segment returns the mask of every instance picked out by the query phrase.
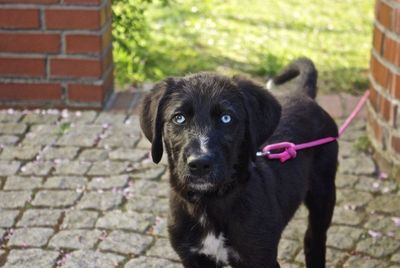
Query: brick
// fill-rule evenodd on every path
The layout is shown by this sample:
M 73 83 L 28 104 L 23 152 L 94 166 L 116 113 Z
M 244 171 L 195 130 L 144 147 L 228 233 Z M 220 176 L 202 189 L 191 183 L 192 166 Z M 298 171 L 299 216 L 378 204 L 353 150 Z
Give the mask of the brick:
M 373 112 L 370 110 L 368 114 L 368 122 L 372 130 L 375 140 L 379 142 L 379 144 L 381 144 L 383 139 L 383 131 L 381 127 L 378 122 L 377 122 L 372 114 Z
M 41 83 L 37 84 L 19 83 L 0 83 L 0 99 L 3 100 L 60 100 L 62 96 L 62 90 L 60 84 L 52 84 L 54 83 L 49 84 Z
M 102 64 L 101 60 L 97 59 L 73 59 L 69 58 L 61 59 L 55 58 L 50 61 L 51 70 L 50 72 L 51 76 L 62 77 L 90 77 L 97 78 L 101 77 L 102 73 Z
M 45 11 L 45 17 L 47 29 L 81 29 L 79 30 L 87 29 L 92 30 L 101 28 L 105 21 L 104 10 L 71 9 L 50 9 Z
M 372 89 L 371 87 L 370 92 L 369 100 L 372 106 L 375 111 L 379 111 L 380 109 L 380 103 L 381 97 L 379 93 L 373 88 Z
M 39 77 L 45 75 L 45 62 L 43 58 L 27 58 L 5 57 L 0 57 L 0 75 L 21 76 L 32 76 Z
M 35 29 L 39 28 L 40 24 L 39 17 L 39 11 L 35 9 L 18 9 L 0 8 L 0 28 L 15 29 Z
M 0 33 L 0 51 L 3 52 L 35 53 L 54 53 L 59 52 L 61 40 L 60 39 L 60 35 L 56 34 L 29 33 L 21 33 L 23 34 L 15 33 Z
M 384 40 L 383 45 L 383 57 L 387 60 L 394 64 L 396 64 L 396 59 L 398 44 L 396 41 L 388 37 L 387 36 Z
M 391 116 L 392 106 L 391 102 L 384 97 L 382 97 L 382 104 L 380 112 L 381 116 L 385 119 L 386 122 L 390 122 Z
M 398 154 L 400 154 L 400 137 L 394 136 L 392 136 L 391 145 L 394 151 Z
M 386 28 L 390 30 L 392 29 L 392 21 L 393 9 L 387 4 L 382 1 L 381 0 L 378 7 L 377 16 L 377 20 Z
M 101 2 L 101 0 L 64 0 L 64 3 L 67 4 L 100 4 Z
M 382 87 L 387 88 L 388 83 L 389 85 L 390 77 L 390 71 L 382 64 L 376 59 L 374 55 L 372 55 L 371 58 L 371 72 L 374 78 Z
M 109 28 L 102 34 L 70 34 L 66 35 L 66 52 L 70 54 L 89 53 L 94 53 L 99 54 L 105 50 L 111 43 L 111 27 L 107 27 Z
M 33 4 L 51 4 L 58 3 L 61 1 L 59 0 L 0 0 L 0 3 L 10 3 Z
M 104 91 L 102 86 L 93 85 L 77 84 L 73 84 L 68 86 L 68 99 L 72 101 L 87 102 L 102 102 L 104 98 Z
M 384 33 L 382 33 L 375 25 L 373 32 L 373 48 L 380 54 L 382 53 L 383 41 L 385 37 Z

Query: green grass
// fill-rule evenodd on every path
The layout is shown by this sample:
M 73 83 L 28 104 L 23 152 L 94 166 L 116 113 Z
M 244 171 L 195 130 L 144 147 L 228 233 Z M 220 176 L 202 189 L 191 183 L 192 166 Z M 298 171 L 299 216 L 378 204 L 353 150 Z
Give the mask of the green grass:
M 369 60 L 373 14 L 373 0 L 312 0 L 308 1 L 294 0 L 279 1 L 267 0 L 207 0 L 203 1 L 185 0 L 174 0 L 165 5 L 154 3 L 148 5 L 144 14 L 148 25 L 147 40 L 144 44 L 139 69 L 135 71 L 124 70 L 118 61 L 127 60 L 117 48 L 114 53 L 117 67 L 117 78 L 120 85 L 129 82 L 157 81 L 167 76 L 177 76 L 199 71 L 210 70 L 226 74 L 245 73 L 261 79 L 274 74 L 292 59 L 301 56 L 310 57 L 316 64 L 320 73 L 320 88 L 326 92 L 348 92 L 355 93 L 368 87 L 367 72 Z

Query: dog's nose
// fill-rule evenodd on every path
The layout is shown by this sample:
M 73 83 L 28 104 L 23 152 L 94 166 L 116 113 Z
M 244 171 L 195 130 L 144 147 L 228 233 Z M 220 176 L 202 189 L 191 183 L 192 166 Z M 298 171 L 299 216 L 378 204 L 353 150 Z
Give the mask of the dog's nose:
M 200 176 L 205 175 L 209 173 L 211 169 L 212 161 L 211 157 L 208 155 L 192 155 L 187 158 L 189 168 L 191 173 L 194 175 Z

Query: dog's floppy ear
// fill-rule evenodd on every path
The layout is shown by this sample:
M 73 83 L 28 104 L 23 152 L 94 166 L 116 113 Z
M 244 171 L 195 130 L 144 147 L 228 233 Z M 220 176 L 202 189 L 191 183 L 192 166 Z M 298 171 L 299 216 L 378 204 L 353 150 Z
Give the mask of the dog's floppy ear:
M 157 163 L 161 160 L 163 152 L 162 133 L 163 126 L 164 122 L 163 123 L 162 113 L 168 89 L 173 82 L 173 78 L 169 78 L 155 85 L 151 92 L 146 95 L 143 99 L 141 104 L 140 115 L 140 124 L 143 132 L 146 137 L 152 144 L 151 151 L 153 161 Z
M 251 152 L 251 158 L 254 162 L 258 148 L 263 143 L 270 137 L 277 126 L 279 122 L 281 114 L 281 106 L 278 102 L 266 89 L 252 81 L 244 77 L 238 76 L 234 76 L 233 79 L 241 91 L 243 97 L 248 119 L 247 124 L 247 135 L 251 144 L 252 149 Z

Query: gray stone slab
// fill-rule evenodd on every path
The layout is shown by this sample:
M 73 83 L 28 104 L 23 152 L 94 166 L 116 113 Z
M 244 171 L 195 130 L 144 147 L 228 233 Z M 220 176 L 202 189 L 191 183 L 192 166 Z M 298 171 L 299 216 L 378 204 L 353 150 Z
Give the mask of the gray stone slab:
M 103 130 L 101 126 L 91 125 L 89 125 L 82 128 L 78 126 L 73 127 L 58 140 L 56 144 L 58 145 L 65 146 L 89 147 L 93 146 L 96 142 L 98 140 L 99 136 Z
M 346 174 L 363 175 L 370 175 L 374 174 L 376 170 L 375 165 L 371 158 L 372 157 L 361 153 L 356 156 L 358 157 L 354 157 L 346 159 L 346 161 L 341 161 L 339 164 L 339 172 L 342 173 Z
M 17 224 L 18 227 L 42 226 L 47 227 L 54 227 L 58 224 L 58 220 L 60 219 L 62 212 L 61 210 L 53 209 L 29 209 L 24 212 L 21 219 Z
M 71 210 L 66 212 L 64 220 L 62 226 L 61 224 L 61 228 L 66 229 L 88 228 L 92 228 L 94 227 L 96 222 L 99 215 L 99 213 L 95 211 L 75 210 Z
M 129 164 L 128 162 L 107 161 L 97 161 L 99 162 L 94 162 L 88 173 L 88 175 L 97 176 L 101 176 L 114 175 L 119 174 L 126 170 Z
M 374 231 L 379 232 L 383 235 L 390 236 L 400 241 L 400 227 L 396 225 L 394 221 L 394 217 L 379 215 L 375 215 L 368 217 L 367 221 L 363 224 L 365 229 Z
M 4 161 L 0 161 L 0 174 L 3 176 L 7 176 L 16 174 L 16 173 L 19 168 L 21 164 L 20 162 L 16 161 L 6 161 L 2 160 Z
M 45 111 L 41 112 L 43 113 L 30 113 L 25 116 L 22 121 L 23 122 L 29 124 L 49 124 L 54 123 L 58 120 L 59 116 L 58 114 L 49 114 Z
M 14 145 L 18 142 L 20 138 L 18 136 L 10 135 L 0 135 L 0 144 L 5 145 Z
M 88 181 L 87 178 L 79 176 L 57 176 L 55 177 L 51 177 L 47 179 L 43 186 L 43 188 L 62 189 L 83 189 L 86 185 Z
M 61 175 L 82 175 L 86 173 L 91 165 L 91 163 L 90 162 L 82 161 L 70 161 L 66 160 L 61 162 L 56 165 L 54 174 Z
M 356 250 L 376 258 L 381 258 L 389 256 L 394 253 L 398 251 L 400 247 L 400 243 L 396 240 L 389 237 L 383 236 L 381 237 L 375 238 L 369 237 L 364 240 L 360 241 L 357 245 Z
M 392 213 L 398 216 L 400 216 L 400 209 L 399 211 L 400 205 L 400 195 L 397 195 L 387 194 L 385 195 L 379 196 L 375 198 L 370 202 L 368 206 L 368 210 L 373 211 L 379 211 L 383 212 Z
M 165 259 L 161 259 L 157 258 L 140 256 L 140 257 L 131 260 L 123 267 L 126 268 L 176 268 L 181 268 L 182 266 L 181 264 L 170 261 Z
M 147 232 L 149 234 L 155 236 L 164 237 L 168 237 L 167 220 L 166 218 L 156 216 L 153 224 L 149 229 Z
M 73 205 L 77 200 L 79 198 L 80 194 L 75 191 L 71 191 L 67 190 L 63 191 L 49 191 L 45 190 L 43 191 L 39 191 L 36 195 L 34 199 L 31 203 L 34 206 L 56 207 L 64 207 Z
M 382 180 L 377 178 L 367 177 L 360 177 L 359 181 L 355 184 L 354 189 L 368 192 L 373 193 L 381 193 L 383 194 L 392 193 L 396 192 L 398 188 L 397 184 L 393 181 L 387 180 Z
M 343 206 L 348 206 L 356 208 L 362 207 L 366 205 L 367 203 L 373 199 L 373 197 L 370 193 L 358 191 L 356 191 L 352 189 L 341 189 L 337 191 L 337 204 L 339 204 Z
M 153 196 L 164 197 L 168 197 L 169 195 L 169 185 L 167 182 L 155 181 L 151 181 L 143 179 L 143 180 L 135 180 L 131 188 L 133 194 L 137 194 Z
M 6 190 L 31 190 L 40 187 L 42 184 L 43 179 L 38 177 L 27 177 L 15 176 L 11 176 L 7 178 L 4 188 Z
M 66 159 L 72 159 L 77 155 L 79 148 L 77 147 L 51 147 L 41 154 L 42 158 L 46 160 Z
M 23 113 L 19 111 L 16 111 L 12 109 L 8 109 L 10 110 L 4 110 L 0 111 L 0 122 L 17 122 L 23 115 Z
M 97 149 L 89 148 L 91 149 L 86 149 L 80 153 L 79 160 L 86 161 L 100 161 L 107 160 L 108 158 L 108 151 L 104 149 Z
M 8 242 L 9 247 L 10 246 L 35 247 L 41 247 L 46 245 L 50 237 L 53 233 L 53 229 L 49 228 L 22 228 L 20 229 L 15 229 L 13 234 Z
M 355 245 L 358 241 L 362 239 L 362 236 L 366 234 L 364 230 L 352 227 L 342 226 L 331 226 L 328 231 L 328 234 L 327 245 L 338 249 L 345 250 L 349 250 L 353 249 Z
M 32 146 L 37 145 L 41 145 L 45 146 L 51 144 L 53 144 L 59 137 L 59 135 L 55 133 L 47 133 L 33 132 L 29 132 L 25 137 L 22 143 L 24 145 L 28 145 Z
M 180 258 L 172 248 L 168 239 L 167 239 L 159 238 L 161 239 L 157 239 L 153 246 L 146 252 L 147 257 L 148 256 L 162 258 L 163 258 L 175 261 L 180 261 Z
M 125 258 L 115 254 L 109 253 L 105 253 L 97 251 L 89 250 L 79 250 L 71 252 L 65 262 L 62 266 L 64 268 L 104 268 L 117 267 L 120 262 Z
M 163 174 L 166 170 L 166 167 L 164 166 L 154 166 L 150 169 L 141 170 L 132 174 L 132 177 L 136 179 L 151 180 L 156 180 L 160 179 Z
M 90 190 L 97 189 L 110 189 L 121 188 L 127 185 L 128 184 L 129 176 L 127 175 L 115 175 L 117 176 L 105 177 L 96 177 L 92 178 L 92 179 L 88 185 L 88 189 Z
M 282 235 L 283 238 L 286 238 L 291 240 L 302 241 L 303 238 L 306 230 L 307 224 L 307 220 L 305 219 L 292 219 L 286 227 Z
M 14 134 L 19 135 L 17 134 L 22 134 L 26 131 L 27 127 L 27 125 L 23 123 L 0 123 L 0 133 L 5 134 Z
M 126 118 L 127 118 L 126 114 L 122 113 L 105 112 L 101 112 L 95 121 L 95 123 L 100 124 L 111 124 L 109 125 L 116 124 L 123 124 Z
M 122 196 L 120 193 L 108 191 L 104 191 L 106 192 L 89 192 L 85 193 L 81 200 L 78 204 L 77 207 L 81 209 L 88 209 L 107 210 L 114 209 L 121 205 L 122 200 Z
M 58 257 L 59 253 L 55 251 L 50 251 L 39 249 L 14 249 L 16 250 L 11 250 L 8 256 L 7 261 L 3 268 L 25 268 L 29 267 L 40 268 L 47 268 L 52 267 L 55 265 L 57 257 Z
M 21 146 L 10 146 L 3 148 L 3 150 L 0 156 L 1 159 L 10 160 L 15 160 L 13 159 L 20 160 L 30 160 L 34 158 L 40 151 L 41 150 L 41 146 L 30 146 L 25 145 Z
M 387 263 L 384 261 L 373 259 L 372 260 L 369 256 L 357 255 L 356 256 L 352 256 L 344 263 L 343 267 L 346 268 L 360 267 L 365 268 L 380 268 L 387 267 Z
M 124 254 L 134 254 L 136 255 L 141 254 L 149 247 L 153 240 L 152 237 L 147 236 L 134 233 L 119 231 L 112 231 L 99 245 L 100 249 L 119 253 Z
M 97 112 L 93 111 L 77 111 L 75 112 L 69 112 L 67 117 L 62 118 L 61 123 L 65 123 L 67 122 L 72 123 L 76 125 L 88 124 L 93 123 L 93 122 L 97 116 Z
M 6 210 L 0 209 L 0 227 L 5 228 L 7 228 L 12 227 L 19 212 L 18 210 Z M 0 237 L 1 239 L 1 234 Z
M 134 195 L 132 198 L 128 199 L 128 201 L 126 205 L 126 209 L 141 212 L 151 213 L 157 215 L 163 215 L 167 214 L 169 205 L 168 199 L 166 198 L 158 198 L 154 196 L 142 196 Z
M 337 205 L 334 211 L 333 222 L 337 224 L 355 225 L 359 225 L 366 217 L 366 213 L 362 211 L 357 211 L 353 210 L 346 206 L 341 206 Z
M 396 253 L 392 255 L 391 260 L 393 262 L 400 263 L 400 252 L 398 253 Z
M 148 152 L 149 151 L 140 149 L 122 148 L 117 148 L 117 149 L 110 151 L 109 156 L 111 160 L 124 160 L 128 161 L 135 162 L 139 161 L 143 159 L 148 156 Z
M 29 162 L 21 168 L 21 173 L 25 175 L 29 175 L 44 176 L 48 175 L 51 169 L 55 166 L 54 162 L 49 161 L 45 161 L 39 160 L 40 161 L 35 161 Z
M 10 191 L 4 192 L 6 191 L 0 191 L 0 208 L 20 208 L 24 206 L 31 198 L 31 192 L 29 191 Z
M 358 181 L 358 176 L 354 175 L 345 174 L 339 173 L 338 172 L 336 176 L 335 183 L 337 188 L 351 187 L 355 185 Z
M 143 213 L 139 213 L 132 211 L 126 211 L 124 212 L 120 210 L 114 210 L 107 213 L 97 221 L 96 226 L 98 228 L 111 229 L 113 230 L 118 229 L 122 229 L 143 232 L 154 222 L 154 218 L 151 214 Z
M 102 232 L 98 230 L 61 230 L 60 232 L 53 236 L 49 243 L 49 246 L 55 248 L 78 249 L 92 249 L 99 238 Z
M 278 257 L 280 260 L 284 260 L 289 261 L 294 259 L 297 254 L 300 250 L 302 245 L 297 241 L 289 240 L 285 239 L 281 239 L 279 243 L 278 252 Z
M 135 146 L 139 139 L 139 136 L 132 134 L 130 134 L 120 133 L 116 131 L 114 132 L 105 134 L 103 138 L 100 141 L 98 145 L 99 147 L 108 148 L 122 147 L 126 148 L 129 147 L 131 148 Z

